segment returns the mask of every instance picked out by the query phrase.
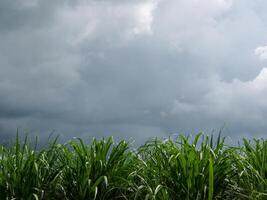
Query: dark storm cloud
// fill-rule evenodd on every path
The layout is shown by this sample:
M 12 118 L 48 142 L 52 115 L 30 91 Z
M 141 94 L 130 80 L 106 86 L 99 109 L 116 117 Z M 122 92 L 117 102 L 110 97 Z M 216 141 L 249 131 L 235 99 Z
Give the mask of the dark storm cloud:
M 67 139 L 74 136 L 90 137 L 94 135 L 98 137 L 112 135 L 116 137 L 133 138 L 140 142 L 146 137 L 165 136 L 176 132 L 195 133 L 201 130 L 209 132 L 213 129 L 219 129 L 225 123 L 229 130 L 228 135 L 257 134 L 262 136 L 266 127 L 264 121 L 267 111 L 266 97 L 267 75 L 265 68 L 265 46 L 267 42 L 266 15 L 263 11 L 267 4 L 263 1 L 198 0 L 177 1 L 173 0 L 121 1 L 88 1 L 84 0 L 70 1 L 51 1 L 29 0 L 25 1 L 0 1 L 0 120 L 0 128 L 2 139 L 10 134 L 14 135 L 17 128 L 27 129 L 34 134 L 40 132 L 41 137 L 45 137 L 53 130 L 62 134 L 62 138 Z
M 30 0 L 23 1 L 17 0 L 13 1 L 5 0 L 0 1 L 0 25 L 1 23 L 0 31 L 14 31 L 23 28 L 27 29 L 32 28 L 39 28 L 45 25 L 49 26 L 53 20 L 52 20 L 56 10 L 60 1 L 49 1 L 51 0 L 46 1 Z M 61 1 L 61 5 L 64 3 Z

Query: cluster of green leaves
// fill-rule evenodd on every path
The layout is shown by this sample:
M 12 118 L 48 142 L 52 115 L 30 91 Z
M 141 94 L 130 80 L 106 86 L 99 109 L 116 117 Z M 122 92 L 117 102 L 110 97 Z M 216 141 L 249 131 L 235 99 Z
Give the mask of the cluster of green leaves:
M 56 139 L 49 147 L 40 150 L 36 149 L 37 141 L 33 146 L 26 139 L 22 141 L 17 137 L 15 144 L 8 147 L 0 146 L 0 199 L 43 200 L 53 199 L 72 200 L 83 200 L 87 199 L 98 200 L 114 199 L 125 200 L 174 200 L 179 199 L 186 200 L 241 199 L 267 199 L 267 140 L 248 140 L 244 139 L 242 145 L 235 147 L 227 146 L 219 135 L 215 142 L 212 137 L 199 134 L 192 138 L 181 135 L 176 139 L 168 139 L 164 140 L 156 139 L 150 140 L 136 150 L 130 148 L 129 143 L 122 141 L 116 143 L 110 138 L 99 140 L 93 139 L 90 144 L 86 144 L 82 139 L 73 140 L 65 144 L 59 144 Z

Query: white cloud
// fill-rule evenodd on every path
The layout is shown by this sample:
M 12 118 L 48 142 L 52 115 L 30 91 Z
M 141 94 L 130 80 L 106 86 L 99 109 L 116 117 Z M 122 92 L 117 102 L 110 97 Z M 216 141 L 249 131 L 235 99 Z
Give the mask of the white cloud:
M 257 56 L 262 60 L 266 60 L 267 58 L 267 46 L 259 46 L 261 47 L 257 47 L 254 52 L 255 52 L 256 57 Z
M 150 34 L 152 33 L 151 25 L 153 21 L 153 11 L 156 7 L 157 6 L 157 2 L 153 1 L 148 1 L 150 2 L 147 2 L 140 4 L 136 10 L 136 24 L 133 30 L 135 34 L 147 33 Z
M 194 96 L 195 100 L 189 98 L 188 101 L 175 100 L 171 107 L 165 116 L 178 116 L 188 116 L 197 121 L 205 124 L 209 123 L 202 120 L 215 121 L 221 121 L 221 126 L 224 122 L 232 128 L 238 125 L 240 129 L 248 129 L 255 126 L 257 123 L 258 128 L 266 126 L 265 122 L 267 110 L 267 68 L 263 68 L 255 78 L 249 81 L 243 81 L 236 79 L 230 82 L 224 82 L 215 76 L 208 79 L 206 81 L 211 87 L 206 94 L 199 96 Z M 201 84 L 199 88 L 208 87 Z
M 258 91 L 263 93 L 267 91 L 263 91 L 267 89 L 267 68 L 263 68 L 259 74 L 253 81 L 247 83 L 253 88 L 251 89 L 254 89 Z

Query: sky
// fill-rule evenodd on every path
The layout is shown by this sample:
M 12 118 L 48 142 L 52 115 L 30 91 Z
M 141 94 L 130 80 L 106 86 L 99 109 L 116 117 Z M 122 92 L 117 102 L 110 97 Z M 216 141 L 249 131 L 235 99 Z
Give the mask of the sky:
M 53 131 L 65 140 L 74 137 L 88 138 L 93 136 L 100 137 L 112 136 L 125 139 L 131 138 L 138 142 L 154 137 L 168 137 L 175 133 L 195 134 L 202 130 L 209 134 L 224 127 L 224 135 L 234 140 L 244 137 L 265 137 L 267 127 L 267 0 L 261 0 L 52 0 L 0 0 L 0 139 L 7 140 L 14 137 L 17 129 L 44 138 Z

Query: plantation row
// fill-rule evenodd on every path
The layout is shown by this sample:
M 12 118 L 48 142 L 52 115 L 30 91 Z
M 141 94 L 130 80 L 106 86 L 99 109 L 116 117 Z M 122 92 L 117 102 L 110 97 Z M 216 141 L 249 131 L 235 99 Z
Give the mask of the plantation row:
M 42 150 L 36 150 L 26 140 L 22 142 L 17 138 L 16 143 L 10 147 L 1 146 L 0 153 L 0 199 L 21 199 L 25 200 L 38 199 L 87 200 L 108 200 L 113 199 L 146 200 L 179 200 L 246 199 L 267 199 L 267 140 L 257 140 L 249 141 L 245 139 L 240 147 L 230 147 L 224 144 L 224 140 L 219 137 L 214 142 L 212 138 L 199 133 L 195 138 L 190 138 L 180 135 L 177 139 L 162 140 L 156 139 L 148 141 L 138 149 L 129 148 L 129 144 L 123 140 L 115 144 L 113 139 L 93 140 L 90 145 L 86 145 L 81 139 L 71 141 L 66 144 L 59 144 L 55 141 L 50 147 Z

